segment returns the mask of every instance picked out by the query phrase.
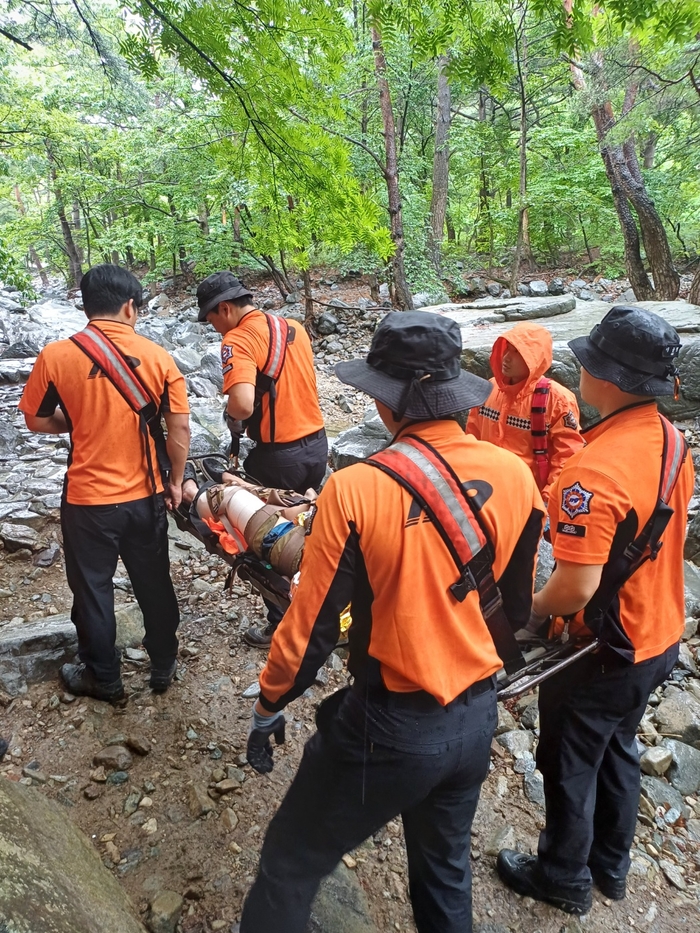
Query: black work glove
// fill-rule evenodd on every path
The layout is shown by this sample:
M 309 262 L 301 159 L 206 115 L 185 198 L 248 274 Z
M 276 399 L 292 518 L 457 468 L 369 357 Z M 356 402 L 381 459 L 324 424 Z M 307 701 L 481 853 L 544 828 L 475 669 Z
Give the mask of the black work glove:
M 271 716 L 264 716 L 256 712 L 254 707 L 252 717 L 252 724 L 248 739 L 246 756 L 249 763 L 257 773 L 265 774 L 271 772 L 274 766 L 270 736 L 274 735 L 277 746 L 285 743 L 285 719 L 283 711 Z

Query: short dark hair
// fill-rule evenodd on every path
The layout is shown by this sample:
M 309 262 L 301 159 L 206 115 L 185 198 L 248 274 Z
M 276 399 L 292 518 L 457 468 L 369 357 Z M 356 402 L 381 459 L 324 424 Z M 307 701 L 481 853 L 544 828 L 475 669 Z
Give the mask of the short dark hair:
M 84 310 L 89 319 L 97 315 L 117 315 L 124 304 L 132 298 L 137 308 L 141 307 L 143 299 L 142 287 L 137 277 L 127 270 L 115 264 L 101 264 L 93 267 L 83 276 L 80 285 Z

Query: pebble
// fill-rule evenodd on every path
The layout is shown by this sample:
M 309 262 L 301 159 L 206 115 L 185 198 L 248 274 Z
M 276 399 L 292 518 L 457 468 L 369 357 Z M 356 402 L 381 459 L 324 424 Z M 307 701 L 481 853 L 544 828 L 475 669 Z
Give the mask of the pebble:
M 144 756 L 150 753 L 151 749 L 151 744 L 149 740 L 142 736 L 137 734 L 133 734 L 126 737 L 125 741 L 125 745 L 140 756 Z
M 139 804 L 139 809 L 149 809 L 153 806 L 153 802 L 151 797 L 145 796 L 141 800 Z
M 659 862 L 659 867 L 670 884 L 679 890 L 684 891 L 688 888 L 679 867 L 667 859 L 661 859 Z
M 244 690 L 241 695 L 243 699 L 244 698 L 248 699 L 253 698 L 257 698 L 260 694 L 260 684 L 256 681 Z
M 153 835 L 158 832 L 158 826 L 157 821 L 154 817 L 145 822 L 141 828 L 143 834 L 148 836 Z
M 105 770 L 103 766 L 98 767 L 90 771 L 89 776 L 91 781 L 98 783 L 102 783 L 106 782 L 107 778 Z
M 141 798 L 141 791 L 134 791 L 127 796 L 124 802 L 123 809 L 124 814 L 128 816 L 132 815 L 138 809 Z
M 200 817 L 212 812 L 216 809 L 214 804 L 207 792 L 207 788 L 201 785 L 194 784 L 189 787 L 188 801 L 189 809 L 192 816 L 196 818 Z
M 84 788 L 83 793 L 85 798 L 89 800 L 94 800 L 100 797 L 103 792 L 102 788 L 93 785 L 89 785 L 88 787 Z
M 667 771 L 673 760 L 673 755 L 671 750 L 658 746 L 647 749 L 642 755 L 640 761 L 641 770 L 646 774 L 660 777 Z
M 158 893 L 151 902 L 148 923 L 151 933 L 175 933 L 176 928 L 183 908 L 183 898 L 174 891 L 165 890 Z
M 129 776 L 126 771 L 117 771 L 113 772 L 107 777 L 106 782 L 111 785 L 120 785 L 128 782 Z
M 516 848 L 516 836 L 514 827 L 510 825 L 506 825 L 498 828 L 493 832 L 487 841 L 484 850 L 486 855 L 495 857 L 503 848 L 512 849 Z
M 97 766 L 103 766 L 106 770 L 125 771 L 131 767 L 133 759 L 128 749 L 121 745 L 109 745 L 96 754 L 93 759 L 93 764 Z
M 235 811 L 230 808 L 225 808 L 220 817 L 220 822 L 224 829 L 228 831 L 235 830 L 239 823 L 239 819 Z

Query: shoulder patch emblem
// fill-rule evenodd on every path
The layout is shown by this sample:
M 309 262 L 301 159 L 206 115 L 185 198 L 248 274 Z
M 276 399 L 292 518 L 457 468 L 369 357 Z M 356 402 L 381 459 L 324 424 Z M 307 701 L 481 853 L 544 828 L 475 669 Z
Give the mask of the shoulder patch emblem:
M 571 429 L 576 430 L 578 427 L 578 422 L 572 411 L 568 411 L 563 418 L 563 422 L 565 426 Z
M 590 514 L 590 509 L 589 505 L 594 493 L 586 490 L 577 482 L 571 486 L 564 488 L 562 492 L 562 502 L 561 507 L 564 512 L 572 519 L 581 514 Z
M 222 366 L 226 366 L 233 358 L 233 349 L 230 345 L 222 344 L 221 349 L 221 356 Z

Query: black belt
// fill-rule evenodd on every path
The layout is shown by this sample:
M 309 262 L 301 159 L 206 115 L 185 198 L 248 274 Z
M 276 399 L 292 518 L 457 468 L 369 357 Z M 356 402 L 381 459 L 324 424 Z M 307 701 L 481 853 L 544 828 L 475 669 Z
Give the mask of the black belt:
M 259 441 L 258 446 L 275 450 L 291 449 L 300 446 L 304 446 L 313 440 L 320 439 L 326 436 L 325 427 L 315 432 L 299 439 L 293 441 L 280 443 L 276 442 L 272 443 Z
M 470 701 L 496 688 L 496 676 L 492 675 L 473 684 L 444 706 L 433 695 L 421 690 L 402 693 L 388 690 L 382 687 L 369 687 L 367 694 L 369 700 L 391 708 L 421 711 L 433 711 L 444 710 L 459 704 L 467 705 Z M 365 691 L 358 685 L 354 687 L 362 695 Z

